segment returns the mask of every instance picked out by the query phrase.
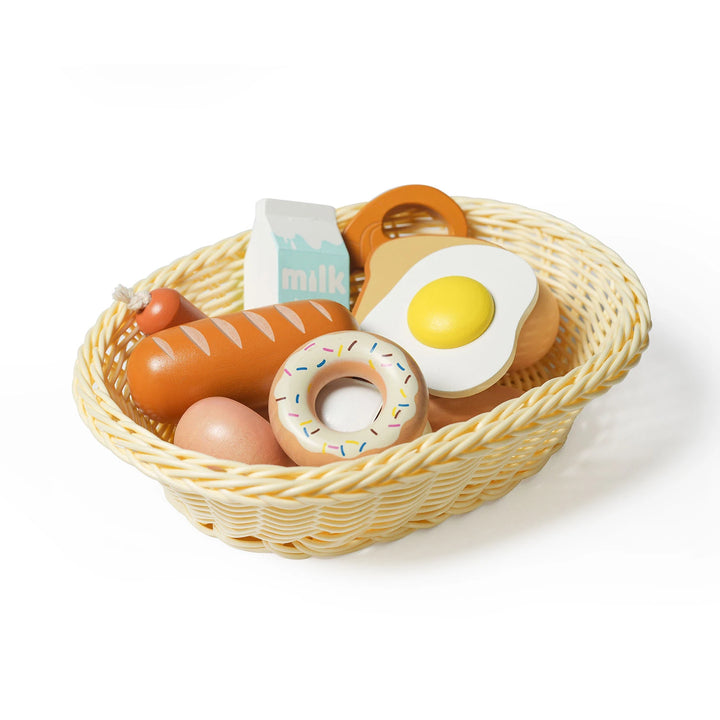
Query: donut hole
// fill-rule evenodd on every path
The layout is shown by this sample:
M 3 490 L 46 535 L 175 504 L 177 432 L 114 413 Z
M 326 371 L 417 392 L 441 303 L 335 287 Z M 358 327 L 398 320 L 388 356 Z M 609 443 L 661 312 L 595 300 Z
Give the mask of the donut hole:
M 368 427 L 376 420 L 383 407 L 383 395 L 379 388 L 368 380 L 357 377 L 340 377 L 332 380 L 319 390 L 315 403 L 315 413 L 322 423 L 332 430 L 347 433 L 356 432 Z

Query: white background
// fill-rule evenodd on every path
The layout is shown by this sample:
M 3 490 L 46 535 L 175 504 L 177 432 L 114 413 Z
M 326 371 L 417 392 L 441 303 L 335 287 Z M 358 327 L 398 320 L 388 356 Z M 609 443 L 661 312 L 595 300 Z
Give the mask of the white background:
M 337 718 L 474 717 L 503 718 L 716 718 L 719 627 L 718 352 L 718 42 L 710 2 L 410 2 L 102 3 L 18 3 L 0 19 L 0 219 L 5 333 L 0 358 L 3 463 L 0 490 L 0 715 L 9 718 Z M 165 501 L 160 487 L 97 443 L 78 417 L 70 392 L 74 354 L 118 283 L 130 284 L 177 257 L 252 226 L 255 200 L 267 196 L 342 206 L 408 182 L 430 183 L 449 193 L 520 203 L 567 219 L 614 248 L 637 272 L 648 291 L 654 322 L 650 348 L 625 381 L 583 410 L 564 449 L 542 470 L 503 499 L 424 531 L 338 559 L 296 561 L 239 551 L 196 531 Z

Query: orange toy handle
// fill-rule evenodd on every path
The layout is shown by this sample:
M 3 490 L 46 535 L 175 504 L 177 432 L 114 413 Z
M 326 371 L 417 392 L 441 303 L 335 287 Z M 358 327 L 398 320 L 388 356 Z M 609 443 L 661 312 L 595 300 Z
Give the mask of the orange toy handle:
M 377 247 L 391 239 L 384 233 L 383 220 L 391 211 L 407 207 L 421 207 L 438 216 L 446 223 L 450 235 L 463 237 L 467 236 L 467 220 L 460 206 L 449 196 L 434 187 L 423 185 L 406 185 L 389 190 L 367 203 L 348 224 L 342 234 L 348 250 L 351 269 L 363 268 L 368 258 Z

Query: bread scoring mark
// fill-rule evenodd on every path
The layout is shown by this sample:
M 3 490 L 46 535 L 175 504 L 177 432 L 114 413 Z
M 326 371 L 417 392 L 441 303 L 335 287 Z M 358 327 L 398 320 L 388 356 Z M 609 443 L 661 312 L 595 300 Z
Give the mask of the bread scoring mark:
M 256 327 L 272 341 L 275 342 L 275 337 L 272 328 L 266 319 L 257 313 L 250 311 L 244 311 L 245 317 Z
M 212 323 L 230 340 L 242 350 L 242 344 L 241 339 L 237 330 L 233 325 L 226 320 L 219 318 L 211 318 Z
M 207 355 L 210 356 L 210 349 L 208 341 L 202 333 L 196 328 L 189 326 L 181 325 L 180 328 L 185 335 L 200 349 Z
M 161 338 L 151 336 L 152 339 L 159 348 L 172 359 L 174 360 L 175 356 L 171 346 L 170 346 L 168 342 Z
M 283 305 L 274 305 L 275 309 L 281 314 L 299 330 L 304 334 L 306 332 L 302 320 L 294 310 Z
M 315 301 L 311 300 L 310 299 L 309 303 L 329 320 L 332 321 L 332 318 L 330 314 L 327 309 Z

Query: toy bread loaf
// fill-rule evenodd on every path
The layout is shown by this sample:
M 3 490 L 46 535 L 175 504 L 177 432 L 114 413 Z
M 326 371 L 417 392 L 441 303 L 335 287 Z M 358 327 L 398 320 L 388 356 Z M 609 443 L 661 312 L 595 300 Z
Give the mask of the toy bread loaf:
M 127 379 L 131 395 L 137 407 L 151 418 L 163 422 L 175 423 L 192 404 L 201 399 L 214 396 L 228 397 L 264 413 L 273 377 L 288 355 L 309 339 L 334 331 L 356 329 L 356 321 L 345 307 L 331 300 L 303 300 L 289 303 L 273 305 L 214 318 L 207 318 L 167 329 L 142 339 L 130 354 L 127 367 Z

